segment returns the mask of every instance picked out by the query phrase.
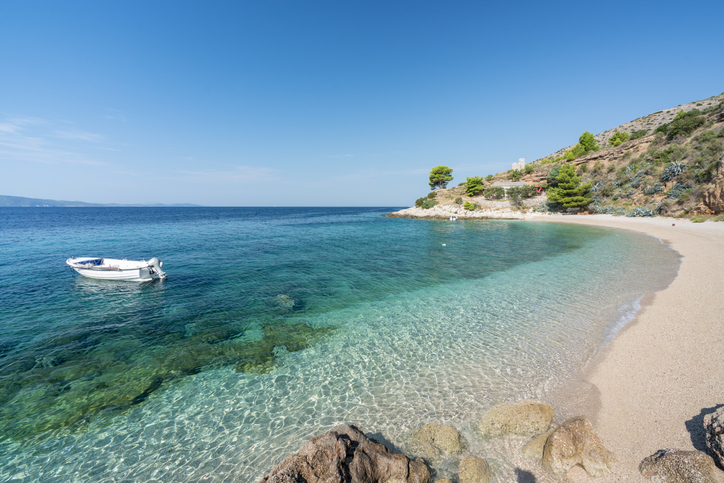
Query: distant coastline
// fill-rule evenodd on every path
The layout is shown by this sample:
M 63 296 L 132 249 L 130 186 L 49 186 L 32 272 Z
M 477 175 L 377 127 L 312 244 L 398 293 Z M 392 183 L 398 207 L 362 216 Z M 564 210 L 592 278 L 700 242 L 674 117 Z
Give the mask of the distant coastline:
M 203 205 L 189 204 L 106 204 L 90 203 L 78 201 L 71 201 L 44 199 L 21 197 L 0 195 L 0 207 L 198 207 Z

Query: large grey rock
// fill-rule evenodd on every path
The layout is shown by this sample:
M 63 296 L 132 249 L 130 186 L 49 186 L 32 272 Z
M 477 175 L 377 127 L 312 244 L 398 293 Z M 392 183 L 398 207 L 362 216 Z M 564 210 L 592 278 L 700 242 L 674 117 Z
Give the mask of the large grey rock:
M 411 430 L 409 434 L 409 441 L 406 451 L 409 454 L 429 459 L 436 459 L 442 456 L 451 456 L 461 453 L 463 449 L 463 441 L 458 431 L 454 427 L 432 424 L 428 424 L 421 427 Z
M 483 459 L 472 456 L 469 456 L 462 460 L 459 466 L 458 472 L 458 476 L 460 483 L 490 483 L 493 475 L 487 462 Z
M 611 473 L 609 465 L 611 454 L 603 445 L 602 441 L 595 432 L 590 422 L 584 417 L 575 417 L 566 421 L 556 428 L 546 441 L 541 462 L 543 466 L 557 476 L 564 476 L 573 466 L 581 465 L 590 476 L 596 477 Z
M 494 406 L 483 415 L 477 422 L 477 427 L 485 437 L 499 437 L 511 434 L 531 437 L 543 433 L 549 428 L 555 413 L 554 409 L 549 405 L 535 400 L 527 400 L 512 404 L 505 403 Z
M 430 473 L 422 459 L 411 461 L 407 456 L 400 454 L 393 454 L 383 445 L 367 437 L 355 426 L 344 424 L 337 426 L 327 433 L 315 437 L 308 441 L 298 453 L 287 458 L 262 479 L 259 483 L 430 483 Z
M 720 472 L 716 467 L 712 458 L 702 451 L 686 451 L 674 449 L 663 449 L 644 459 L 638 467 L 642 475 L 658 483 L 716 483 L 722 481 Z
M 713 456 L 716 458 L 720 467 L 724 469 L 724 406 L 712 413 L 704 416 L 704 426 L 706 434 L 706 443 Z

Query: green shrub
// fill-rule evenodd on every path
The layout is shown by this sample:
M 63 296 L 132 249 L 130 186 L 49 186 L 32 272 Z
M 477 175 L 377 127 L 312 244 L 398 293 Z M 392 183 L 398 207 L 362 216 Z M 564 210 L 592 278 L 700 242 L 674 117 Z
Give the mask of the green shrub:
M 699 215 L 700 216 L 695 216 L 691 218 L 691 221 L 694 223 L 701 223 L 707 220 L 707 217 Z
M 587 153 L 599 150 L 599 147 L 592 133 L 585 131 L 579 138 L 579 143 L 583 148 L 585 153 Z
M 558 183 L 557 178 L 561 168 L 561 166 L 554 166 L 549 172 L 546 179 L 548 185 L 553 187 L 557 186 Z
M 600 172 L 602 169 L 602 165 L 600 161 L 597 161 L 594 166 L 592 170 L 592 174 L 593 172 L 594 174 Z
M 525 165 L 524 169 L 524 173 L 527 174 L 531 174 L 533 171 L 534 170 L 533 165 Z
M 642 129 L 644 130 L 638 130 L 633 132 L 630 137 L 629 139 L 633 140 L 638 139 L 647 135 L 648 134 L 648 130 L 646 129 Z
M 415 202 L 415 206 L 417 207 L 421 207 L 422 205 L 426 200 L 426 198 L 418 198 Z
M 491 182 L 494 178 L 495 177 L 491 174 L 489 174 L 489 175 L 485 177 L 485 180 L 489 182 Z
M 683 135 L 687 136 L 706 122 L 705 118 L 698 109 L 694 109 L 687 112 L 680 111 L 672 122 L 668 126 L 666 133 L 667 140 L 671 140 L 678 135 Z
M 505 191 L 503 187 L 498 186 L 496 187 L 489 187 L 484 190 L 484 197 L 491 199 L 502 199 L 505 195 Z
M 522 204 L 523 194 L 521 188 L 517 187 L 512 187 L 507 190 L 507 196 L 514 205 L 519 206 Z
M 434 191 L 430 192 L 427 196 L 428 199 L 434 199 L 436 197 L 436 193 L 437 192 Z
M 678 196 L 677 201 L 680 204 L 684 204 L 690 200 L 693 196 L 693 194 L 694 190 L 691 188 L 687 188 Z
M 422 203 L 421 208 L 425 209 L 429 209 L 437 205 L 438 203 L 438 201 L 433 199 L 427 199 Z
M 466 201 L 463 206 L 464 209 L 466 210 L 473 211 L 476 209 L 477 205 Z
M 656 133 L 661 133 L 665 135 L 667 134 L 668 128 L 670 123 L 666 123 L 657 127 L 654 131 Z
M 616 168 L 614 164 L 612 163 L 610 164 L 609 164 L 607 168 L 607 172 L 610 173 L 614 172 Z
M 617 131 L 610 137 L 609 141 L 613 146 L 617 146 L 624 142 L 630 137 L 628 133 L 623 131 Z
M 484 190 L 483 181 L 481 177 L 478 176 L 474 177 L 468 177 L 466 183 L 466 194 L 469 196 L 474 196 L 478 194 Z
M 463 201 L 461 197 L 457 197 L 454 202 L 456 202 L 454 203 L 460 205 L 464 202 Z
M 704 167 L 694 171 L 694 178 L 696 182 L 701 183 L 707 183 L 713 179 L 716 175 L 719 164 L 719 160 L 714 160 Z
M 516 182 L 521 178 L 522 174 L 520 170 L 511 170 L 509 173 L 509 179 Z

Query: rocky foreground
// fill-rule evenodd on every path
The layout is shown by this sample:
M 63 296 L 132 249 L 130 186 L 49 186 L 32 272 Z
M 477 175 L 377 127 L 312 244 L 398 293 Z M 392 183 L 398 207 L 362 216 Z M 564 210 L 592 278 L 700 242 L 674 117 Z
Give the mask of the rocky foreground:
M 410 431 L 405 451 L 413 457 L 403 454 L 393 454 L 387 447 L 368 437 L 354 425 L 342 424 L 308 441 L 298 453 L 287 458 L 259 482 L 265 483 L 427 483 L 434 480 L 440 483 L 489 483 L 493 481 L 511 481 L 513 475 L 518 481 L 541 482 L 565 479 L 574 467 L 581 469 L 591 478 L 612 475 L 612 463 L 616 456 L 608 450 L 586 417 L 573 417 L 556 426 L 552 424 L 555 412 L 552 406 L 539 401 L 522 401 L 514 404 L 499 404 L 487 411 L 476 423 L 476 437 L 483 439 L 527 438 L 528 442 L 519 450 L 531 463 L 527 465 L 501 465 L 497 454 L 491 460 L 484 455 L 470 453 L 468 443 L 454 427 L 428 423 Z M 705 423 L 709 447 L 717 462 L 705 452 L 665 448 L 643 459 L 637 468 L 641 475 L 653 481 L 675 483 L 694 482 L 709 483 L 724 482 L 724 474 L 715 464 L 724 465 L 724 452 L 722 446 L 724 413 L 723 409 L 709 416 Z M 458 472 L 451 477 L 438 478 L 428 465 L 439 466 L 440 461 L 454 462 Z

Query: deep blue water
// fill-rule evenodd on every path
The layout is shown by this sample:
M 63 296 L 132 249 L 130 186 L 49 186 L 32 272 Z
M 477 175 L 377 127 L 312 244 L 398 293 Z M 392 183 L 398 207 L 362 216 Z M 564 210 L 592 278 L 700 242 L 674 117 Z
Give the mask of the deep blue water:
M 403 432 L 426 421 L 463 427 L 494 403 L 525 397 L 543 397 L 586 362 L 620 320 L 630 316 L 641 296 L 668 285 L 678 267 L 677 255 L 657 240 L 632 233 L 588 227 L 507 221 L 408 220 L 381 217 L 393 208 L 0 208 L 0 458 L 0 478 L 24 481 L 100 481 L 113 476 L 125 481 L 223 481 L 230 477 L 253 482 L 305 439 L 345 420 L 404 447 Z M 147 259 L 154 256 L 163 261 L 168 280 L 143 283 L 88 280 L 65 268 L 64 261 L 71 256 Z

